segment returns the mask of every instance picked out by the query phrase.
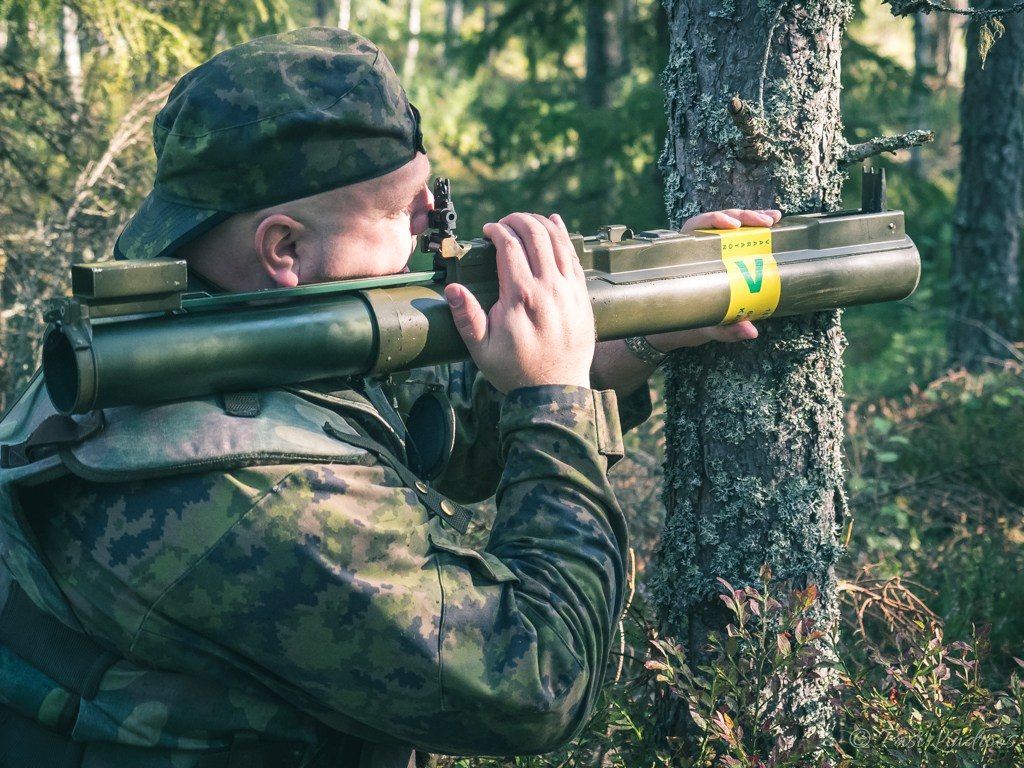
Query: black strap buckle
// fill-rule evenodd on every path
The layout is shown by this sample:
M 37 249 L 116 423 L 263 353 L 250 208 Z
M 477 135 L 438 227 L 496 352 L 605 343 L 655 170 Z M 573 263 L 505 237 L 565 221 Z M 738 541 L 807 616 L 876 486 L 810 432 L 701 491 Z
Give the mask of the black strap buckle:
M 0 468 L 9 469 L 28 465 L 49 455 L 63 447 L 80 443 L 102 430 L 105 424 L 102 410 L 91 411 L 82 421 L 76 421 L 70 416 L 58 414 L 51 415 L 42 421 L 25 441 L 15 444 L 5 444 L 0 447 Z

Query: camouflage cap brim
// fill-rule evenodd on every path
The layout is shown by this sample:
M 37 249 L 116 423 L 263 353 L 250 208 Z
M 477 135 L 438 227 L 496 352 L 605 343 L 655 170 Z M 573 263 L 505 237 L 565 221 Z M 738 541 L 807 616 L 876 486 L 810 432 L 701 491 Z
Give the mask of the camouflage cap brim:
M 231 213 L 193 207 L 164 200 L 156 192 L 152 192 L 144 201 L 118 237 L 114 247 L 114 255 L 117 260 L 151 259 L 172 255 L 177 249 L 208 231 L 231 216 Z

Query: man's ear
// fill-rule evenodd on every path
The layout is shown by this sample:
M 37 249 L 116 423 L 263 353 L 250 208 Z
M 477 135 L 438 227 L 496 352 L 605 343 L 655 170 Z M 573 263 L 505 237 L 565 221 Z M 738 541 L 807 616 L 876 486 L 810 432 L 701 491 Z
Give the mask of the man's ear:
M 283 213 L 272 213 L 261 220 L 254 234 L 254 245 L 258 260 L 265 271 L 278 287 L 296 287 L 299 282 L 299 264 L 297 243 L 305 231 L 305 227 L 298 221 Z

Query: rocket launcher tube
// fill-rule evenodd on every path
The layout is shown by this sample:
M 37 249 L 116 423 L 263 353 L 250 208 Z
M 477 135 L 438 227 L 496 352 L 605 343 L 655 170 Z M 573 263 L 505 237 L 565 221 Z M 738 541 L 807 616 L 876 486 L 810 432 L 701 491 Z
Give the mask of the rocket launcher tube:
M 73 268 L 91 275 L 72 284 L 88 286 L 51 308 L 43 355 L 44 375 L 53 404 L 61 413 L 85 413 L 94 409 L 288 385 L 334 377 L 386 373 L 467 358 L 442 290 L 446 282 L 464 283 L 488 309 L 497 298 L 495 249 L 488 240 L 459 243 L 450 239 L 435 245 L 440 270 L 372 280 L 348 281 L 250 293 L 196 297 L 180 292 L 183 272 L 164 281 L 144 276 L 146 263 L 124 262 Z M 702 232 L 688 235 L 662 230 L 634 234 L 624 227 L 607 227 L 594 237 L 573 236 L 592 300 L 599 341 L 899 299 L 910 296 L 919 281 L 920 263 L 917 249 L 905 233 L 902 211 L 788 216 L 771 229 L 749 228 L 722 233 Z M 185 269 L 183 261 L 153 263 L 153 270 Z M 138 296 L 131 291 L 132 280 L 140 286 Z

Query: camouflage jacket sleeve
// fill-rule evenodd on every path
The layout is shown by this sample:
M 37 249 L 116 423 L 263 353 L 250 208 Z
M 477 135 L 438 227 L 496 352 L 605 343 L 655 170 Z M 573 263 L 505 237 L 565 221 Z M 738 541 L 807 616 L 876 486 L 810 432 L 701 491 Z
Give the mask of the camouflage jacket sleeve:
M 537 387 L 512 392 L 501 406 L 500 441 L 505 468 L 497 494 L 498 514 L 487 551 L 475 551 L 424 509 L 392 470 L 377 464 L 257 467 L 149 481 L 126 486 L 71 483 L 57 494 L 66 513 L 49 518 L 41 534 L 59 578 L 86 624 L 141 663 L 232 680 L 255 681 L 332 727 L 372 739 L 391 738 L 438 752 L 500 754 L 548 751 L 570 738 L 585 722 L 600 687 L 623 594 L 625 525 L 606 477 L 606 456 L 622 450 L 613 395 L 572 387 Z

